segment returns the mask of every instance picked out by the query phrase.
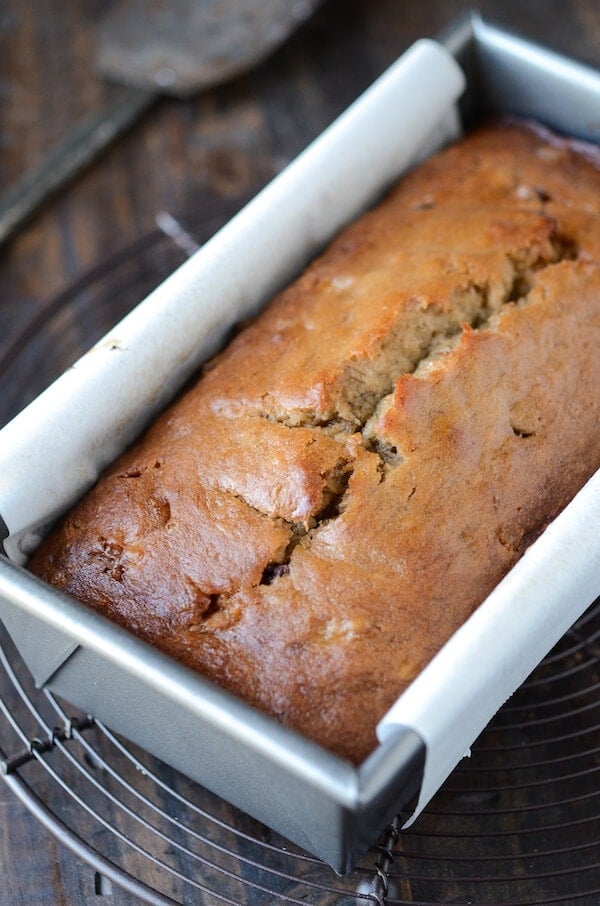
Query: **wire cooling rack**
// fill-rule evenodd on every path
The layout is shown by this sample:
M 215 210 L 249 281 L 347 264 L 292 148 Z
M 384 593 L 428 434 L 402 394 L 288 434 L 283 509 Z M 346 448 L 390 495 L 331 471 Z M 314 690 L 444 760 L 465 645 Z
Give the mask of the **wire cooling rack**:
M 338 878 L 328 867 L 110 731 L 87 715 L 79 715 L 45 690 L 37 690 L 8 637 L 0 631 L 0 768 L 7 784 L 45 826 L 95 872 L 95 889 L 99 897 L 121 888 L 142 902 L 194 904 L 355 906 L 359 904 L 451 904 L 598 904 L 600 893 L 600 603 L 595 605 L 581 618 L 496 717 L 412 829 L 402 832 L 392 824 L 348 878 Z M 228 211 L 205 212 L 202 223 L 187 231 L 165 213 L 158 218 L 159 229 L 97 267 L 45 305 L 0 346 L 1 422 L 5 422 L 149 291 L 226 218 Z

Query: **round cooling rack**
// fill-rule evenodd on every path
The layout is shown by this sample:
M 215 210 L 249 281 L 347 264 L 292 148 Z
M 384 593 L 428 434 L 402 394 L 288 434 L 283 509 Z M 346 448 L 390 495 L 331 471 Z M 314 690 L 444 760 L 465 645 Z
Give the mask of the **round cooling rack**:
M 44 825 L 94 871 L 97 896 L 111 894 L 113 904 L 139 902 L 247 906 L 274 904 L 353 906 L 360 904 L 505 904 L 599 904 L 600 898 L 600 603 L 596 604 L 581 618 L 495 718 L 413 828 L 402 833 L 392 824 L 350 876 L 340 879 L 328 867 L 88 717 L 79 714 L 45 690 L 37 690 L 8 636 L 0 631 L 0 765 L 6 783 Z M 0 424 L 5 422 L 168 274 L 231 213 L 221 210 L 208 213 L 187 231 L 166 215 L 159 217 L 160 229 L 91 271 L 40 309 L 38 315 L 0 346 Z

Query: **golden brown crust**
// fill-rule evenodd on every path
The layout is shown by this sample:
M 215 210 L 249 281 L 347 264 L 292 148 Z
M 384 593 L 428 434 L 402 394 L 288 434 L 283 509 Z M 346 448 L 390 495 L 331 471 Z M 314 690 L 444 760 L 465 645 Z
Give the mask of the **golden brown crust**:
M 488 127 L 433 158 L 401 182 L 380 206 L 346 229 L 311 267 L 208 365 L 204 375 L 106 475 L 42 545 L 30 562 L 32 570 L 295 728 L 348 758 L 359 762 L 375 744 L 374 727 L 389 705 L 504 575 L 526 547 L 600 465 L 598 426 L 600 411 L 600 169 L 565 142 L 522 125 Z

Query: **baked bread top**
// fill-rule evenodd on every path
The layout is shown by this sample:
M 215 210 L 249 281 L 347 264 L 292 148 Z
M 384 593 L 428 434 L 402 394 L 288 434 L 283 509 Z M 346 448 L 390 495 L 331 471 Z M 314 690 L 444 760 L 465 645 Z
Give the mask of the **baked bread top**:
M 522 123 L 488 126 L 439 154 L 405 177 L 380 205 L 343 231 L 314 263 L 206 366 L 202 376 L 109 471 L 42 544 L 29 563 L 34 572 L 296 729 L 357 763 L 375 746 L 374 726 L 400 693 L 506 573 L 530 543 L 600 465 L 600 168 L 597 154 Z

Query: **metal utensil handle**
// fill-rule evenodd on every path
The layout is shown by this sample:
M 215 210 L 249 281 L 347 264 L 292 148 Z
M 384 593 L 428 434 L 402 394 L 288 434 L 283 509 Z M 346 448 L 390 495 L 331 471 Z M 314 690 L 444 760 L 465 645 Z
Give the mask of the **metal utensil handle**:
M 120 91 L 117 97 L 99 112 L 80 121 L 61 144 L 46 155 L 39 166 L 26 173 L 20 181 L 0 198 L 0 244 L 4 243 L 43 203 L 46 199 L 65 185 L 115 139 L 126 131 L 158 98 L 158 93 L 128 87 Z

